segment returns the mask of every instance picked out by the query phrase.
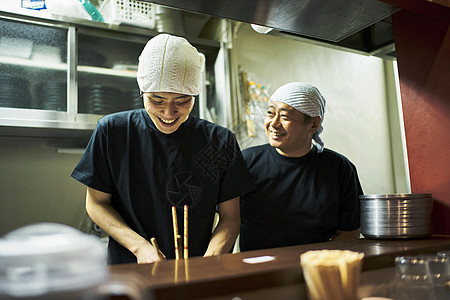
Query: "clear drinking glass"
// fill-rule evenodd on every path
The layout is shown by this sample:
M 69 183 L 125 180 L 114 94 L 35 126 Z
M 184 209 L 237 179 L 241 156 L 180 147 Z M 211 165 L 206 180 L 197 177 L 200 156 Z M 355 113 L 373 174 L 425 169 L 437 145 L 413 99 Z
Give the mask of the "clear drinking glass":
M 443 300 L 450 299 L 450 260 L 449 256 L 441 256 L 435 255 L 437 256 L 431 256 L 427 257 L 427 262 L 433 285 L 434 293 L 436 300 Z
M 450 258 L 450 250 L 444 250 L 446 251 L 441 251 L 437 252 L 437 256 L 441 257 L 445 257 Z
M 395 258 L 396 275 L 395 290 L 395 295 L 394 299 L 399 300 L 411 300 L 436 299 L 433 290 L 433 283 L 426 258 L 422 256 L 400 256 Z

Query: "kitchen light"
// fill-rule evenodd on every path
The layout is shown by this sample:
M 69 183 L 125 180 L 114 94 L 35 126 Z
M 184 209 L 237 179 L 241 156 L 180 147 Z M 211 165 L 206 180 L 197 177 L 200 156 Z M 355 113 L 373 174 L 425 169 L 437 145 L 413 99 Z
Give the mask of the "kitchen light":
M 266 34 L 273 30 L 274 29 L 269 27 L 253 24 L 251 24 L 251 27 L 257 32 L 262 34 Z

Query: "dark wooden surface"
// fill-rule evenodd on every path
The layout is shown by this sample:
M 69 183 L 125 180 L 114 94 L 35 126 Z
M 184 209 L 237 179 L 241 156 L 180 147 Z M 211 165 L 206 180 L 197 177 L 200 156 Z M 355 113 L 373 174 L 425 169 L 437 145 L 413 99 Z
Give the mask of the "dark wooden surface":
M 329 249 L 350 250 L 364 253 L 362 272 L 385 268 L 394 267 L 394 257 L 401 255 L 434 254 L 439 251 L 450 250 L 450 236 L 434 236 L 426 239 L 408 240 L 375 240 L 365 239 L 338 241 L 244 252 L 204 258 L 200 257 L 194 257 L 187 260 L 168 260 L 150 264 L 129 264 L 109 266 L 110 273 L 134 273 L 141 277 L 142 283 L 154 294 L 156 299 L 187 299 L 212 298 L 222 295 L 238 294 L 251 291 L 297 285 L 303 282 L 299 258 L 300 254 L 310 250 Z M 273 261 L 256 264 L 244 263 L 242 259 L 267 255 L 276 257 Z

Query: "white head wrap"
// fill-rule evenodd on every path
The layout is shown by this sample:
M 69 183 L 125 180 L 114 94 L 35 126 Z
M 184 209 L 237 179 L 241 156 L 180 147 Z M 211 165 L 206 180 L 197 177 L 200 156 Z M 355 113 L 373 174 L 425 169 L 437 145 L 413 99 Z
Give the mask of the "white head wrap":
M 313 134 L 313 139 L 316 143 L 319 153 L 323 151 L 324 144 L 319 136 L 323 129 L 322 124 L 324 117 L 326 101 L 317 88 L 309 84 L 302 82 L 293 82 L 284 85 L 277 89 L 270 98 L 268 102 L 277 101 L 282 102 L 311 117 L 319 116 L 321 119 L 321 123 L 319 129 Z
M 167 34 L 159 34 L 148 41 L 139 58 L 137 77 L 138 86 L 142 92 L 171 92 L 189 95 L 198 95 L 201 90 L 201 74 L 204 67 L 205 57 L 185 39 Z

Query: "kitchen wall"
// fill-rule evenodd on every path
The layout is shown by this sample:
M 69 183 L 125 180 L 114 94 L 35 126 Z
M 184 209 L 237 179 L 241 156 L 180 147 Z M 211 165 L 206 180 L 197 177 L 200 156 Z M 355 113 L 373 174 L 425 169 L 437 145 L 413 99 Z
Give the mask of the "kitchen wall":
M 355 164 L 365 193 L 383 193 L 408 192 L 408 183 L 405 169 L 401 129 L 397 105 L 394 64 L 377 57 L 357 54 L 303 42 L 257 33 L 247 24 L 242 24 L 235 35 L 234 46 L 235 55 L 238 65 L 247 72 L 250 79 L 263 86 L 271 95 L 279 86 L 292 81 L 304 81 L 317 86 L 327 101 L 323 126 L 324 130 L 321 136 L 327 147 L 344 154 Z M 266 142 L 265 134 L 260 126 L 256 138 L 242 137 L 241 144 L 243 148 Z M 263 115 L 255 120 L 257 127 L 262 124 Z
M 0 237 L 16 228 L 36 222 L 54 222 L 69 225 L 87 232 L 90 228 L 90 222 L 84 209 L 85 187 L 70 177 L 71 172 L 81 157 L 80 153 L 58 153 L 58 147 L 27 141 L 28 146 L 24 142 L 9 141 L 5 142 L 2 138 L 0 142 Z

